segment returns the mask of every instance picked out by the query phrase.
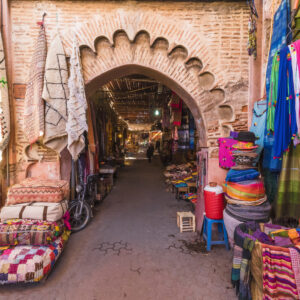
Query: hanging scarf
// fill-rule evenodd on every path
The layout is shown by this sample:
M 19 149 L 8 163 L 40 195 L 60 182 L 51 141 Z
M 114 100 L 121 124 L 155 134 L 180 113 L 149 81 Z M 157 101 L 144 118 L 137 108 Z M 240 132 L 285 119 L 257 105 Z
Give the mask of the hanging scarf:
M 1 31 L 0 34 L 0 158 L 2 157 L 2 153 L 3 151 L 7 146 L 9 141 L 10 129 L 10 123 L 9 102 L 7 84 L 6 71 L 4 51 L 2 38 Z
M 71 59 L 70 60 L 70 77 L 68 83 L 69 90 L 70 92 L 69 101 L 67 101 L 68 117 L 66 126 L 66 130 L 68 134 L 68 148 L 73 159 L 77 160 L 80 153 L 85 147 L 85 142 L 84 138 L 83 133 L 88 130 L 86 115 L 87 106 L 84 81 L 82 73 L 81 64 L 80 54 L 78 42 L 75 36 L 74 37 Z
M 44 105 L 42 97 L 44 74 L 45 69 L 46 53 L 46 38 L 45 31 L 43 23 L 40 28 L 39 35 L 35 46 L 35 50 L 33 55 L 31 64 L 30 68 L 29 79 L 27 84 L 25 97 L 24 104 L 24 120 L 23 129 L 26 136 L 30 144 L 35 143 L 40 137 L 44 135 Z
M 45 73 L 44 82 L 43 98 L 46 102 L 45 113 L 45 127 L 44 144 L 48 147 L 60 153 L 65 148 L 67 144 L 66 121 L 67 123 L 67 100 L 69 96 L 68 83 L 68 71 L 66 58 L 61 40 L 59 34 L 56 35 L 51 44 L 47 55 Z
M 296 48 L 295 48 L 294 44 L 293 44 L 289 46 L 289 48 L 291 55 L 291 61 L 293 73 L 294 92 L 295 96 L 295 109 L 296 121 L 298 130 L 298 134 L 299 136 L 300 124 L 299 105 L 299 97 L 300 81 L 298 65 Z
M 270 88 L 269 95 L 268 99 L 269 99 L 268 103 L 267 124 L 267 130 L 270 131 L 274 132 L 274 128 L 275 110 L 277 98 L 278 85 L 279 67 L 279 59 L 280 61 L 279 53 L 276 53 L 273 58 L 271 75 Z
M 280 52 L 280 58 L 279 73 L 278 82 L 280 83 L 278 87 L 278 99 L 276 104 L 275 117 L 274 135 L 275 139 L 274 144 L 274 156 L 278 158 L 282 156 L 283 152 L 287 150 L 292 138 L 296 136 L 297 131 L 297 127 L 295 109 L 295 97 L 293 79 L 293 74 L 291 60 L 291 54 L 288 47 L 284 47 Z

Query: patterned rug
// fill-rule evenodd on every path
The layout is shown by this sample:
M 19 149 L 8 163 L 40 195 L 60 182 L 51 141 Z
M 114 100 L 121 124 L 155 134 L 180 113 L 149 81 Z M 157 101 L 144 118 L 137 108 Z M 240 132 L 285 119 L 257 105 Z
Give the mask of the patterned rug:
M 74 37 L 72 54 L 70 61 L 70 77 L 68 83 L 70 94 L 69 101 L 67 102 L 68 112 L 68 119 L 66 129 L 68 133 L 68 148 L 73 159 L 77 160 L 80 153 L 85 147 L 85 143 L 83 133 L 88 130 L 86 115 L 87 106 L 84 81 L 82 73 L 81 65 L 81 61 L 79 47 L 76 37 Z
M 22 283 L 38 282 L 47 277 L 63 250 L 70 232 L 66 232 L 54 241 L 51 245 L 45 246 L 14 246 L 0 247 L 0 285 Z
M 48 147 L 60 153 L 67 145 L 67 139 L 66 124 L 68 116 L 67 109 L 67 101 L 69 96 L 68 81 L 68 71 L 66 58 L 61 40 L 58 33 L 51 44 L 47 55 L 44 81 L 43 98 L 45 101 L 45 127 L 44 144 Z
M 24 105 L 24 122 L 23 127 L 24 133 L 28 140 L 30 144 L 35 143 L 44 133 L 44 106 L 42 98 L 43 84 L 45 67 L 46 55 L 46 38 L 44 26 L 42 25 L 39 33 L 31 63 L 30 70 L 26 91 Z
M 1 96 L 0 107 L 0 134 L 1 138 L 0 143 L 0 155 L 2 155 L 2 151 L 7 147 L 9 141 L 10 129 L 10 119 L 9 102 L 7 84 L 6 72 L 5 59 L 3 44 L 2 36 L 0 31 L 0 92 Z

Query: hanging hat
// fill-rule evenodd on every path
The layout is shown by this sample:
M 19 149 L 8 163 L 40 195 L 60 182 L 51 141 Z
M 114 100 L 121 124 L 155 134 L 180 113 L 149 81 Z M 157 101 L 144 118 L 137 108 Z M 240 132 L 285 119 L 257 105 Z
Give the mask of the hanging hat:
M 238 143 L 232 146 L 233 148 L 243 150 L 252 150 L 257 148 L 258 147 L 256 144 L 255 146 L 253 142 L 247 142 L 239 141 Z
M 254 143 L 257 138 L 256 137 L 254 133 L 250 131 L 242 131 L 238 133 L 238 135 L 237 140 L 243 142 L 252 142 Z

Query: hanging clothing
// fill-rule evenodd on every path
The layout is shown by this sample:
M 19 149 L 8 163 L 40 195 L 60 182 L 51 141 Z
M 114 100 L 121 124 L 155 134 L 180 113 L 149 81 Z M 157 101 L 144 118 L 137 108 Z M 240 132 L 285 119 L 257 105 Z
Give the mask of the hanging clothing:
M 256 140 L 256 144 L 262 147 L 263 147 L 264 141 L 265 124 L 266 120 L 267 112 L 267 103 L 266 99 L 258 102 L 257 101 L 254 105 L 253 111 L 252 124 L 250 130 L 252 132 L 253 132 L 258 140 Z
M 279 158 L 282 156 L 283 152 L 287 150 L 292 138 L 296 136 L 297 132 L 297 128 L 295 108 L 295 98 L 293 78 L 293 74 L 291 60 L 291 54 L 288 47 L 284 47 L 280 52 L 280 56 L 279 75 L 278 79 L 280 83 L 278 87 L 278 99 L 276 105 L 275 115 L 274 130 L 274 157 Z
M 291 39 L 291 32 L 288 26 L 290 19 L 290 4 L 289 0 L 282 0 L 282 1 L 274 16 L 273 25 L 273 29 L 271 42 L 266 74 L 266 89 L 267 101 L 269 104 L 269 98 L 270 84 L 272 64 L 274 55 L 283 47 L 290 43 Z M 274 159 L 274 151 L 273 147 L 274 143 L 274 136 L 268 132 L 267 125 L 265 131 L 264 150 L 265 148 L 264 154 L 263 167 L 278 172 L 281 170 L 282 161 L 278 159 Z M 269 110 L 269 106 L 267 109 Z
M 80 54 L 78 42 L 75 36 L 74 37 L 71 59 L 70 60 L 70 77 L 68 83 L 69 90 L 70 92 L 69 101 L 67 101 L 68 117 L 66 128 L 68 135 L 68 148 L 74 160 L 77 160 L 80 153 L 85 147 L 85 142 L 84 138 L 83 133 L 88 130 L 86 115 L 87 106 L 84 81 L 82 73 Z
M 296 146 L 297 147 L 290 146 L 289 151 L 284 154 L 283 161 L 282 169 L 279 180 L 277 197 L 275 205 L 275 214 L 277 218 L 284 216 L 295 217 L 293 218 L 300 219 L 300 145 Z
M 45 101 L 45 127 L 44 144 L 48 147 L 60 153 L 67 145 L 67 139 L 66 124 L 68 116 L 67 109 L 67 101 L 69 96 L 68 81 L 68 70 L 66 58 L 61 40 L 58 33 L 51 43 L 47 56 L 44 80 L 43 98 Z
M 285 46 L 291 42 L 292 35 L 291 30 L 288 26 L 290 22 L 290 0 L 282 0 L 282 1 L 274 16 L 273 27 L 272 37 L 271 42 L 269 56 L 266 73 L 266 93 L 268 98 L 269 93 L 270 83 L 270 78 L 273 58 L 277 51 L 278 51 Z
M 273 58 L 271 74 L 270 88 L 268 100 L 268 105 L 267 126 L 267 130 L 270 131 L 274 132 L 275 109 L 276 107 L 277 100 L 278 86 L 279 66 L 280 61 L 279 52 L 277 52 L 274 56 Z
M 300 124 L 299 105 L 299 100 L 300 82 L 299 71 L 298 67 L 297 56 L 296 48 L 295 48 L 294 44 L 288 46 L 291 54 L 291 61 L 293 73 L 294 92 L 295 102 L 295 108 L 296 120 L 298 131 L 297 133 L 299 137 Z
M 1 97 L 0 106 L 0 135 L 1 139 L 0 142 L 0 157 L 2 157 L 2 153 L 8 145 L 10 133 L 10 118 L 9 103 L 7 83 L 6 70 L 4 50 L 2 36 L 0 31 L 0 93 Z
M 30 69 L 28 82 L 26 88 L 26 92 L 25 96 L 24 105 L 23 131 L 29 142 L 31 144 L 35 143 L 40 137 L 44 135 L 44 103 L 42 97 L 43 86 L 46 57 L 46 37 L 45 30 L 43 25 L 41 25 L 37 41 L 34 49 L 35 49 L 32 59 Z

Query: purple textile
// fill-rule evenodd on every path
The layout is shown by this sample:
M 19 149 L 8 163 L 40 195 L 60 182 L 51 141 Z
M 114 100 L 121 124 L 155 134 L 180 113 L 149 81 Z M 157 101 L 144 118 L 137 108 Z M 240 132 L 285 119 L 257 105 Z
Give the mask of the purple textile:
M 238 143 L 236 142 L 239 142 L 231 138 L 220 138 L 218 139 L 219 147 L 219 163 L 220 167 L 225 168 L 230 168 L 234 166 L 235 166 L 235 162 L 233 160 L 233 150 L 232 146 Z
M 230 137 L 234 138 L 232 139 L 237 139 L 238 137 L 238 132 L 230 131 Z

